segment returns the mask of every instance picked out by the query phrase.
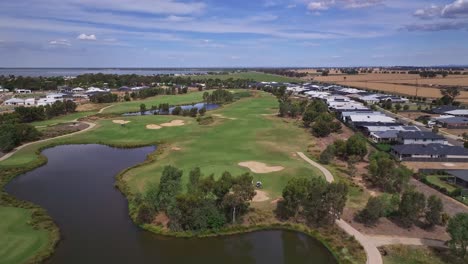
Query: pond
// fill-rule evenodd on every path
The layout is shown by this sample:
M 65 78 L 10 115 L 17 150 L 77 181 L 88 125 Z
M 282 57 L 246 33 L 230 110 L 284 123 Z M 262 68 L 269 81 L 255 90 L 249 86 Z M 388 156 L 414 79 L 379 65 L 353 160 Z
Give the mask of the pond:
M 137 227 L 128 216 L 127 200 L 114 186 L 116 175 L 126 168 L 143 162 L 148 154 L 154 151 L 154 146 L 135 149 L 121 149 L 92 144 L 90 145 L 67 145 L 46 149 L 43 153 L 48 159 L 48 163 L 43 166 L 16 178 L 6 186 L 6 191 L 19 198 L 33 202 L 45 208 L 57 223 L 60 229 L 62 237 L 54 255 L 47 263 L 156 263 L 160 264 L 199 263 L 207 264 L 254 263 L 298 263 L 333 264 L 337 263 L 331 253 L 318 241 L 301 233 L 282 231 L 263 231 L 232 236 L 197 239 L 182 239 L 158 236 Z
M 200 109 L 204 107 L 208 111 L 216 109 L 220 107 L 221 106 L 217 104 L 203 103 L 196 103 L 198 104 L 182 105 L 178 107 L 181 107 L 183 111 L 184 110 L 190 110 L 194 108 Z M 122 115 L 124 116 L 133 116 L 148 115 L 152 115 L 157 114 L 161 111 L 157 110 L 149 110 L 142 113 L 140 112 L 136 112 L 126 113 Z M 175 106 L 169 108 L 169 112 L 161 112 L 162 115 L 172 114 L 172 111 L 177 107 Z

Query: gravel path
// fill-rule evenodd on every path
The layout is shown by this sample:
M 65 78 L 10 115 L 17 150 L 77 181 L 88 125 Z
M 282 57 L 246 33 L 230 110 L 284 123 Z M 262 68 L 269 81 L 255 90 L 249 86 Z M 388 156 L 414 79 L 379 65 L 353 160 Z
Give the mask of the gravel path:
M 355 237 L 355 238 L 363 247 L 366 253 L 367 259 L 366 264 L 383 264 L 382 256 L 374 243 L 374 241 L 354 228 L 342 219 L 338 219 L 340 220 L 336 220 L 336 224 L 344 231 L 348 234 Z M 334 182 L 334 178 L 330 171 L 321 165 L 314 161 L 308 158 L 305 154 L 301 152 L 296 153 L 304 160 L 313 166 L 319 169 L 325 176 L 328 183 Z

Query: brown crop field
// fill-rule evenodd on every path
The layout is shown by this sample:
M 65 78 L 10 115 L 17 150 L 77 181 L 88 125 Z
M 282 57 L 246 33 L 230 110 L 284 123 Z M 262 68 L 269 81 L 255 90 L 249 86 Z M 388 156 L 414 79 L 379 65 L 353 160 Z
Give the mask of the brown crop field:
M 441 78 L 429 78 L 425 79 L 421 78 L 416 78 L 412 80 L 393 80 L 377 81 L 380 82 L 392 83 L 401 84 L 424 85 L 435 86 L 459 86 L 468 87 L 468 75 L 457 76 L 453 75 L 455 76 L 448 76 L 445 78 L 439 77 Z

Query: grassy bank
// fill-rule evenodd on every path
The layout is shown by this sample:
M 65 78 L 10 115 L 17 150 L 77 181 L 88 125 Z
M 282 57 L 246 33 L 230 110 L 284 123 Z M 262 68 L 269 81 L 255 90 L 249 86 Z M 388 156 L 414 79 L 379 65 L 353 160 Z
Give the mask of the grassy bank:
M 271 201 L 280 196 L 282 189 L 290 178 L 296 176 L 321 177 L 320 173 L 294 154 L 298 151 L 304 152 L 312 139 L 310 134 L 290 120 L 278 118 L 274 115 L 277 111 L 277 101 L 275 97 L 261 92 L 255 92 L 252 97 L 243 99 L 208 113 L 214 120 L 210 125 L 201 125 L 193 118 L 174 116 L 149 116 L 117 117 L 130 122 L 124 126 L 113 123 L 112 119 L 97 120 L 95 128 L 85 133 L 31 145 L 20 150 L 7 160 L 0 162 L 0 170 L 5 171 L 20 168 L 32 169 L 31 164 L 38 166 L 46 160 L 40 153 L 42 149 L 55 145 L 96 143 L 121 147 L 133 147 L 149 145 L 159 145 L 158 151 L 150 155 L 147 161 L 122 173 L 118 178 L 118 186 L 128 196 L 142 192 L 149 183 L 158 182 L 163 167 L 169 164 L 183 169 L 185 173 L 183 181 L 188 183 L 188 171 L 195 167 L 200 167 L 205 176 L 212 173 L 218 178 L 225 170 L 237 175 L 251 170 L 238 165 L 239 162 L 250 161 L 262 162 L 270 166 L 281 166 L 285 168 L 281 171 L 266 173 L 253 173 L 255 181 L 262 181 L 264 189 Z M 347 237 L 330 233 L 320 234 L 314 231 L 298 230 L 320 238 L 341 260 L 350 258 L 354 261 L 342 263 L 360 263 L 357 256 L 363 255 L 362 249 L 356 248 L 357 242 L 344 243 Z M 217 234 L 226 234 L 275 228 L 274 224 L 248 227 L 233 227 Z M 164 127 L 158 130 L 146 129 L 147 124 L 159 124 L 178 119 L 184 121 L 184 126 Z M 137 106 L 132 106 L 128 103 L 123 103 L 107 109 L 113 113 L 134 107 L 139 108 L 140 100 Z M 193 100 L 189 97 L 201 92 L 167 98 L 178 98 L 178 102 L 168 102 L 173 104 L 182 103 L 183 100 Z M 16 255 L 33 253 L 18 249 Z M 147 226 L 153 231 L 157 231 L 157 226 Z M 0 213 L 7 212 L 5 207 L 0 207 Z M 5 176 L 5 180 L 12 177 L 12 174 Z M 51 248 L 45 244 L 43 248 Z M 12 222 L 4 224 L 10 226 Z
M 467 263 L 462 260 L 456 258 L 451 255 L 447 249 L 438 249 L 421 246 L 389 246 L 383 248 L 387 255 L 384 255 L 384 264 L 458 264 Z

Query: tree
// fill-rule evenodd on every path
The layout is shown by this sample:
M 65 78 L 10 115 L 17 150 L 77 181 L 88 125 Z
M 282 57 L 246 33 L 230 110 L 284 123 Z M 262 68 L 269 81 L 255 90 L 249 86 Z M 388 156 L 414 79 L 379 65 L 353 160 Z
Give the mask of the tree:
M 398 210 L 399 217 L 402 223 L 405 227 L 410 227 L 417 221 L 418 221 L 424 211 L 426 203 L 424 194 L 413 190 L 408 190 L 403 193 Z
M 370 160 L 369 171 L 371 177 L 369 179 L 372 183 L 381 188 L 387 192 L 399 192 L 405 188 L 409 180 L 411 175 L 411 171 L 406 168 L 402 166 L 398 166 L 395 162 L 387 153 L 381 152 L 375 152 L 370 156 Z
M 198 190 L 200 182 L 201 177 L 202 177 L 200 168 L 198 167 L 196 167 L 189 172 L 189 182 L 187 185 L 187 193 L 192 194 L 196 193 Z
M 248 207 L 248 201 L 252 200 L 256 193 L 253 184 L 252 185 L 253 177 L 248 173 L 242 175 L 235 179 L 235 182 L 230 191 L 224 196 L 222 204 L 232 212 L 232 223 L 235 224 L 237 215 L 244 212 Z
M 362 160 L 367 154 L 367 143 L 365 138 L 359 134 L 355 134 L 348 139 L 346 145 L 346 153 L 348 157 L 353 156 L 357 156 L 361 158 Z
M 178 106 L 173 109 L 171 114 L 174 115 L 180 115 L 182 111 L 182 108 L 179 106 Z
M 200 115 L 200 116 L 204 116 L 206 112 L 206 107 L 201 107 L 203 108 L 200 108 L 198 112 Z
M 310 181 L 306 178 L 292 178 L 287 184 L 284 188 L 282 194 L 284 200 L 283 201 L 284 217 L 292 217 L 297 218 L 302 203 L 308 194 L 308 185 Z
M 323 164 L 328 164 L 331 162 L 335 155 L 335 146 L 333 143 L 332 145 L 328 145 L 326 149 L 322 152 L 319 158 L 319 161 Z
M 442 200 L 438 197 L 434 195 L 432 195 L 428 198 L 427 203 L 427 209 L 425 214 L 425 218 L 427 223 L 430 227 L 432 227 L 436 225 L 440 225 L 442 222 L 443 205 Z
M 384 207 L 383 200 L 378 197 L 370 197 L 367 203 L 365 208 L 358 213 L 356 217 L 358 221 L 366 224 L 367 225 L 374 225 L 384 214 Z
M 457 98 L 460 94 L 460 89 L 457 87 L 449 87 L 451 88 L 443 89 L 441 91 L 441 95 L 449 98 L 449 104 L 451 105 L 455 102 L 456 96 Z
M 399 112 L 402 108 L 401 104 L 400 103 L 396 103 L 398 104 L 395 104 L 395 108 L 396 112 Z
M 403 110 L 408 111 L 410 107 L 408 106 L 410 105 L 404 105 L 403 108 Z
M 192 117 L 196 117 L 198 113 L 198 108 L 196 107 L 192 107 L 190 110 L 190 116 Z
M 463 259 L 466 256 L 468 244 L 468 213 L 459 213 L 449 220 L 447 231 L 450 235 L 452 239 L 448 242 L 450 247 L 456 255 Z
M 331 130 L 330 126 L 328 122 L 323 120 L 319 120 L 313 124 L 311 128 L 311 130 L 314 136 L 319 137 L 325 137 L 331 134 Z
M 146 105 L 142 103 L 141 105 L 140 103 L 140 110 L 141 114 L 144 114 L 147 110 Z
M 157 195 L 156 203 L 156 207 L 160 210 L 167 210 L 169 206 L 173 205 L 175 201 L 176 196 L 182 191 L 181 180 L 183 172 L 182 171 L 172 166 L 165 166 L 161 177 Z

